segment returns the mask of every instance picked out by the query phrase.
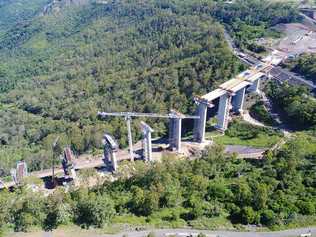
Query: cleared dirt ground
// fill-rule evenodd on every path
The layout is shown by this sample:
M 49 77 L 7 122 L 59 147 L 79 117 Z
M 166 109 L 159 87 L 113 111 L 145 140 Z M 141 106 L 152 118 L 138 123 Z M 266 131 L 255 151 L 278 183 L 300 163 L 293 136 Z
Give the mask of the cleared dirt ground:
M 273 45 L 273 48 L 280 50 L 289 54 L 290 55 L 298 55 L 304 53 L 316 53 L 316 32 L 311 30 L 311 29 L 304 25 L 299 23 L 295 23 L 291 24 L 281 24 L 275 27 L 276 30 L 281 32 L 286 36 L 277 42 Z

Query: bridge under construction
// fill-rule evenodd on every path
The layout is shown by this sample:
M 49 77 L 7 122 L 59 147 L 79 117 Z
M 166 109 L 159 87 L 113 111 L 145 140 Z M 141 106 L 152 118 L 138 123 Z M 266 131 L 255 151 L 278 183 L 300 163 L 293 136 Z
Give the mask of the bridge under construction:
M 69 148 L 65 150 L 64 168 L 57 171 L 60 172 L 64 169 L 65 177 L 71 173 L 75 177 L 74 170 L 79 168 L 96 167 L 104 165 L 111 168 L 112 171 L 116 171 L 118 166 L 118 161 L 122 160 L 123 155 L 127 159 L 134 161 L 135 156 L 132 138 L 131 123 L 133 117 L 162 118 L 169 119 L 169 149 L 178 153 L 182 153 L 182 138 L 181 140 L 182 122 L 183 119 L 189 119 L 194 120 L 194 125 L 193 136 L 194 144 L 201 145 L 206 144 L 205 135 L 208 108 L 213 108 L 218 100 L 217 123 L 215 128 L 221 131 L 225 131 L 228 127 L 229 122 L 231 118 L 231 112 L 236 113 L 243 113 L 243 109 L 246 93 L 260 93 L 260 81 L 265 78 L 273 78 L 273 70 L 284 60 L 288 57 L 288 53 L 278 50 L 274 50 L 272 54 L 262 59 L 246 70 L 230 80 L 222 84 L 216 89 L 204 95 L 195 97 L 194 100 L 197 106 L 195 115 L 185 115 L 173 110 L 168 114 L 141 113 L 131 112 L 99 112 L 97 116 L 104 117 L 117 116 L 125 119 L 127 126 L 129 146 L 128 154 L 122 155 L 118 149 L 119 145 L 111 135 L 106 133 L 103 140 L 104 148 L 104 152 L 103 157 L 89 164 L 72 165 L 72 159 L 68 159 L 70 153 Z M 143 136 L 142 141 L 142 157 L 145 161 L 149 162 L 153 161 L 152 150 L 152 138 L 151 134 L 154 130 L 147 124 L 141 120 L 140 127 Z M 51 176 L 51 172 L 47 171 L 37 172 L 35 175 L 41 178 Z M 14 183 L 10 183 L 8 186 L 14 185 Z
M 196 114 L 201 118 L 195 121 L 194 132 L 194 140 L 197 142 L 205 142 L 205 131 L 207 116 L 207 109 L 215 106 L 214 101 L 219 98 L 219 102 L 217 116 L 216 115 L 217 121 L 216 128 L 221 131 L 225 131 L 227 129 L 230 118 L 230 114 L 231 110 L 236 113 L 242 113 L 246 92 L 255 93 L 259 93 L 260 80 L 266 77 L 271 77 L 270 72 L 273 68 L 282 62 L 286 58 L 286 54 L 280 51 L 274 51 L 271 55 L 266 57 L 260 62 L 254 66 L 238 75 L 234 78 L 222 84 L 216 89 L 211 92 L 199 97 L 196 97 L 195 100 L 198 106 Z

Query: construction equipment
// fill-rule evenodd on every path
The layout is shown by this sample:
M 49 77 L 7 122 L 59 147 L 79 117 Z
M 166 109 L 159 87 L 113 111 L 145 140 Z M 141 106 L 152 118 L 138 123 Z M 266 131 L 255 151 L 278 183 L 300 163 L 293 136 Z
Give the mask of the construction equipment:
M 20 185 L 24 177 L 26 177 L 28 175 L 27 166 L 26 162 L 23 160 L 17 162 L 15 170 L 14 168 L 10 170 L 10 173 L 13 180 L 16 185 Z
M 17 183 L 21 183 L 24 177 L 26 177 L 28 175 L 27 166 L 26 162 L 24 160 L 20 160 L 22 161 L 17 162 L 16 171 L 17 171 L 16 175 L 16 179 Z
M 98 116 L 104 117 L 111 116 L 124 117 L 127 123 L 128 136 L 129 148 L 130 157 L 131 161 L 134 161 L 134 157 L 133 146 L 131 128 L 131 123 L 132 117 L 141 117 L 158 118 L 179 119 L 200 119 L 200 117 L 198 116 L 184 115 L 177 113 L 173 111 L 174 112 L 172 112 L 168 114 L 146 113 L 130 112 L 98 112 Z
M 76 178 L 76 174 L 74 165 L 74 156 L 72 152 L 70 147 L 66 147 L 64 150 L 64 155 L 62 157 L 62 165 L 64 172 L 65 178 L 69 178 L 70 176 L 74 181 Z
M 55 188 L 56 183 L 55 180 L 55 160 L 57 156 L 58 156 L 60 152 L 59 149 L 60 147 L 58 146 L 59 136 L 54 140 L 54 141 L 52 145 L 52 149 L 53 153 L 52 158 L 52 184 Z

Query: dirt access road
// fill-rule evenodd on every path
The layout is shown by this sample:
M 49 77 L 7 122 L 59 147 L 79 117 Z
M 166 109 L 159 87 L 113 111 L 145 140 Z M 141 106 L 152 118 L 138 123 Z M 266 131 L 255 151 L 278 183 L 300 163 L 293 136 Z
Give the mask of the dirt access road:
M 311 227 L 309 228 L 300 228 L 288 230 L 272 232 L 251 232 L 223 231 L 214 231 L 191 229 L 156 229 L 141 231 L 137 231 L 123 232 L 116 234 L 97 234 L 95 230 L 83 230 L 69 231 L 56 230 L 53 232 L 22 233 L 13 233 L 6 236 L 11 237 L 71 237 L 75 236 L 80 237 L 121 237 L 125 235 L 129 237 L 146 237 L 150 232 L 154 233 L 156 237 L 165 237 L 172 236 L 185 237 L 189 236 L 196 237 L 200 233 L 204 233 L 208 237 L 298 237 L 302 234 L 310 234 L 311 237 L 316 237 L 316 227 Z

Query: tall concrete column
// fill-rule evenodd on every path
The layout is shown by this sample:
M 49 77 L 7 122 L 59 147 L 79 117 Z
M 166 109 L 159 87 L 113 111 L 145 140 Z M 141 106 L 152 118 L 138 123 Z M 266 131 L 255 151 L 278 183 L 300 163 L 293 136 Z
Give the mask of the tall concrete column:
M 231 96 L 227 94 L 225 94 L 220 97 L 220 99 L 218 112 L 217 119 L 217 123 L 216 127 L 217 129 L 225 131 L 226 130 L 228 126 L 229 114 L 231 103 Z
M 104 158 L 103 160 L 106 166 L 110 166 L 112 165 L 111 162 L 112 162 L 111 159 L 111 149 L 108 144 L 104 144 Z
M 182 134 L 181 133 L 182 123 L 182 119 L 180 118 L 171 118 L 170 121 L 170 131 L 169 137 L 170 141 L 169 142 L 170 146 L 173 150 L 174 147 L 177 151 L 177 152 L 181 152 L 181 138 Z
M 117 166 L 118 168 L 117 162 L 116 151 L 112 151 L 111 154 L 112 161 L 112 165 L 113 171 L 117 171 Z
M 180 151 L 181 153 L 181 139 L 182 135 L 181 131 L 182 125 L 182 119 L 178 118 L 176 119 L 175 120 L 175 147 L 179 153 Z
M 251 92 L 260 93 L 259 86 L 260 88 L 260 81 L 261 79 L 260 78 L 255 81 L 253 83 L 249 88 L 248 90 Z
M 200 116 L 200 119 L 195 120 L 194 123 L 194 141 L 201 143 L 205 141 L 205 130 L 206 126 L 207 108 L 207 104 L 203 103 L 199 103 L 197 110 L 197 115 Z
M 127 127 L 128 134 L 129 150 L 130 157 L 131 161 L 134 161 L 134 157 L 133 144 L 132 140 L 131 125 L 131 117 L 126 117 Z
M 104 148 L 104 162 L 107 167 L 111 167 L 113 171 L 116 171 L 118 166 L 117 162 L 116 153 L 118 149 L 118 145 L 114 138 L 112 137 L 108 134 L 104 134 L 103 140 Z
M 153 160 L 152 157 L 152 145 L 151 134 L 154 130 L 148 125 L 145 122 L 141 121 L 141 125 L 143 136 L 143 156 L 145 160 L 145 161 L 149 161 L 149 162 Z
M 238 113 L 242 113 L 243 109 L 244 100 L 245 98 L 245 92 L 246 88 L 245 87 L 236 92 L 236 94 L 232 99 L 232 103 L 234 112 Z
M 117 163 L 116 152 L 115 150 L 111 150 L 111 148 L 107 146 L 104 149 L 104 162 L 107 167 L 111 167 L 113 171 L 116 171 L 118 166 Z
M 151 132 L 147 132 L 146 137 L 147 137 L 146 140 L 147 144 L 146 155 L 147 159 L 146 160 L 150 162 L 153 160 L 152 157 L 152 145 L 151 136 Z

